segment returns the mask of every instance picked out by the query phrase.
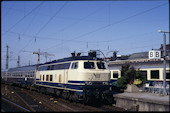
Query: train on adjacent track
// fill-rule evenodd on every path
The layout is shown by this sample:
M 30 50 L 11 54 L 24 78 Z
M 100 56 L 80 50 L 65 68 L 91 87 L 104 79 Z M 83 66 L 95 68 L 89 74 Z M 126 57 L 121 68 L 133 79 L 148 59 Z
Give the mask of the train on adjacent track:
M 148 60 L 149 61 L 139 62 L 129 61 L 123 60 L 125 61 L 118 61 L 120 62 L 116 61 L 110 62 L 110 64 L 108 65 L 110 72 L 110 83 L 113 83 L 117 81 L 122 75 L 121 76 L 121 71 L 122 65 L 126 64 L 127 63 L 131 66 L 133 66 L 136 70 L 140 72 L 140 75 L 144 77 L 146 80 L 144 88 L 145 87 L 149 87 L 162 88 L 163 86 L 163 69 L 164 71 L 163 65 L 163 61 L 161 60 L 150 61 Z M 168 91 L 169 88 L 170 75 L 169 60 L 167 60 L 166 69 L 166 87 Z
M 110 90 L 110 72 L 106 63 L 101 59 L 89 55 L 87 56 L 74 56 L 57 60 L 56 60 L 42 64 L 36 65 L 26 66 L 14 68 L 10 68 L 7 72 L 3 72 L 2 79 L 4 81 L 10 83 L 18 84 L 22 86 L 30 87 L 34 87 L 38 91 L 46 93 L 47 92 L 55 94 L 58 96 L 62 96 L 63 98 L 68 99 L 74 101 L 80 101 L 84 103 L 87 103 L 92 100 L 95 99 L 100 100 L 98 99 L 110 101 L 111 100 L 109 94 Z

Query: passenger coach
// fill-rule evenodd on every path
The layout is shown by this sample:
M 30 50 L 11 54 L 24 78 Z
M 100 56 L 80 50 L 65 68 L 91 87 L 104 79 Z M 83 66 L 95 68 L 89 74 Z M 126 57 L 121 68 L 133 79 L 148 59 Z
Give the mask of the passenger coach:
M 153 86 L 162 85 L 163 83 L 163 61 L 151 61 L 147 62 L 130 62 L 130 66 L 133 66 L 135 69 L 140 71 L 142 76 L 144 76 L 145 77 L 147 81 L 146 83 L 146 87 Z M 111 73 L 111 83 L 116 82 L 114 81 L 118 81 L 116 80 L 121 77 L 121 66 L 124 64 L 123 61 L 121 62 L 113 62 L 109 64 L 109 68 Z M 167 88 L 169 88 L 170 76 L 169 61 L 168 61 L 166 65 L 166 78 Z

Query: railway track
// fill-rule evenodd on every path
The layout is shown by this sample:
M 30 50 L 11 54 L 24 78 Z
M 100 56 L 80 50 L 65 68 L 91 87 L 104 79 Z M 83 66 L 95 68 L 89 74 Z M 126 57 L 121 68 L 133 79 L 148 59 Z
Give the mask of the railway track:
M 8 86 L 9 89 L 13 92 L 15 92 L 16 98 L 15 96 L 16 100 L 18 98 L 23 101 L 22 102 L 22 104 L 20 100 L 21 105 L 26 108 L 33 112 L 45 112 L 49 111 L 56 112 L 106 112 L 121 111 L 125 111 L 124 109 L 115 107 L 110 105 L 93 106 L 81 104 L 82 103 L 71 102 L 68 100 L 64 100 L 66 99 L 59 98 L 55 96 L 43 94 L 38 92 L 29 90 L 24 88 L 16 87 L 12 86 Z

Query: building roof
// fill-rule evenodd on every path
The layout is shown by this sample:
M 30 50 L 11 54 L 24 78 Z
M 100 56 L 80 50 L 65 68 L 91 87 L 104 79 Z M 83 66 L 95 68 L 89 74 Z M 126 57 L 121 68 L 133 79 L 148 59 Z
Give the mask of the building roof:
M 131 66 L 135 67 L 136 69 L 149 68 L 163 68 L 163 61 L 149 61 L 147 62 L 128 62 L 130 65 Z M 121 66 L 125 64 L 125 62 L 123 63 L 120 62 L 116 64 L 110 64 L 108 65 L 109 69 L 121 69 Z M 166 62 L 166 67 L 168 68 L 170 65 L 169 66 L 170 60 L 169 60 L 167 61 Z
M 134 53 L 130 55 L 128 59 L 130 60 L 131 59 L 144 59 L 148 58 L 148 52 L 141 52 L 139 53 Z

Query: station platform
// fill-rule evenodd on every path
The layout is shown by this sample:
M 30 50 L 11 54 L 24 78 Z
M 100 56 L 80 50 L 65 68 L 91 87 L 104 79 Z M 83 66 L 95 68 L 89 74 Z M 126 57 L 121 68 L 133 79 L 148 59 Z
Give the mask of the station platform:
M 169 110 L 170 106 L 169 108 L 170 103 L 170 99 L 169 95 L 164 96 L 162 95 L 150 93 L 145 92 L 141 92 L 133 93 L 126 92 L 122 93 L 113 93 L 113 98 L 114 96 L 115 103 L 114 105 L 118 107 L 120 107 L 126 109 L 130 111 L 169 111 L 170 109 Z

